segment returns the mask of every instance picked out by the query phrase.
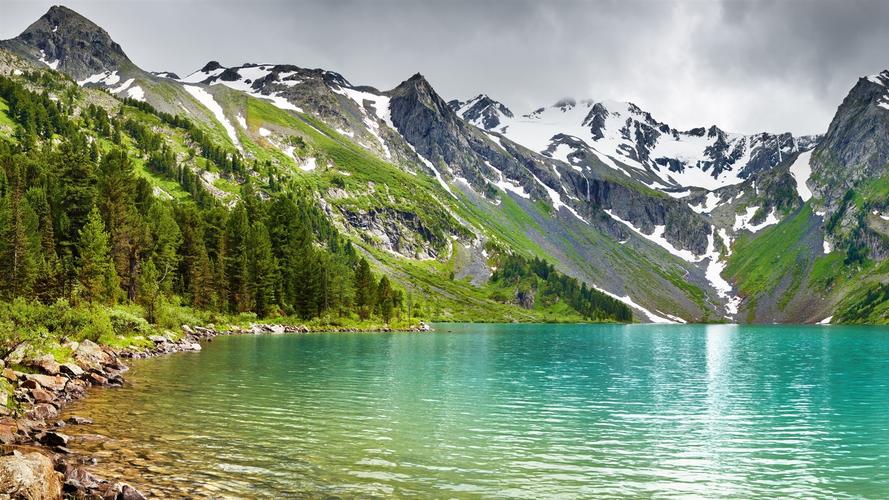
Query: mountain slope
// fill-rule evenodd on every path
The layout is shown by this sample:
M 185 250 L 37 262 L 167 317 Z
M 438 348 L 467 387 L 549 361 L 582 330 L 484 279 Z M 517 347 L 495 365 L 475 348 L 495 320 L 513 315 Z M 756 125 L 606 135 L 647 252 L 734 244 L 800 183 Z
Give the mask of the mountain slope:
M 824 138 L 762 133 L 750 135 L 728 133 L 713 125 L 680 132 L 629 102 L 565 100 L 520 116 L 484 94 L 467 101 L 445 101 L 419 73 L 388 91 L 353 84 L 337 72 L 276 64 L 248 64 L 227 68 L 213 61 L 182 79 L 170 73 L 149 73 L 133 65 L 104 31 L 68 10 L 55 8 L 17 38 L 2 44 L 43 69 L 51 63 L 85 85 L 146 102 L 158 110 L 193 121 L 207 145 L 227 151 L 223 170 L 184 154 L 180 158 L 212 195 L 234 206 L 247 179 L 258 180 L 261 195 L 278 186 L 310 192 L 333 223 L 358 244 L 380 269 L 425 293 L 440 294 L 455 312 L 462 302 L 488 303 L 484 290 L 504 254 L 547 259 L 561 271 L 632 304 L 637 319 L 645 321 L 820 321 L 836 309 L 864 311 L 849 300 L 880 295 L 852 293 L 850 280 L 857 277 L 878 285 L 885 277 L 885 195 L 886 73 L 863 79 L 844 102 Z

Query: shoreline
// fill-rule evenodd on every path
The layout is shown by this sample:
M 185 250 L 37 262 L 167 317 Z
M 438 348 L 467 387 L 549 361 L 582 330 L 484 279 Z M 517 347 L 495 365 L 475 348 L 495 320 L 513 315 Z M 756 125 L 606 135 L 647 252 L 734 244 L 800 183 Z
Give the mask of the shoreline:
M 219 329 L 212 325 L 206 327 L 182 325 L 182 337 L 174 340 L 166 336 L 155 335 L 147 338 L 155 345 L 143 350 L 117 349 L 87 340 L 65 344 L 73 351 L 70 362 L 59 363 L 48 353 L 37 359 L 12 364 L 16 369 L 3 363 L 2 379 L 6 386 L 0 391 L 0 420 L 0 443 L 4 452 L 0 458 L 0 484 L 12 497 L 47 498 L 108 498 L 131 500 L 145 499 L 144 495 L 128 483 L 100 478 L 89 471 L 90 466 L 96 464 L 95 458 L 78 456 L 67 447 L 71 438 L 64 431 L 67 426 L 90 425 L 92 420 L 72 415 L 61 421 L 62 410 L 72 402 L 86 398 L 90 387 L 118 388 L 125 384 L 124 374 L 129 370 L 126 360 L 151 358 L 174 353 L 201 351 L 201 342 L 211 342 L 215 337 L 235 335 L 263 335 L 325 333 L 418 333 L 432 331 L 427 324 L 421 322 L 415 326 L 398 329 L 383 326 L 368 328 L 326 327 L 308 327 L 304 325 L 258 324 Z

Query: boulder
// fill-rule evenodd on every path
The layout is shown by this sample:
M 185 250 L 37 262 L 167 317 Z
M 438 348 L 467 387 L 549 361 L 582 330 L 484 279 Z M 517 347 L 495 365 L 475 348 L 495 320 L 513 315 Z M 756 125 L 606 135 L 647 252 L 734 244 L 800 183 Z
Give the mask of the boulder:
M 95 476 L 82 467 L 78 466 L 68 466 L 64 473 L 65 479 L 64 488 L 67 493 L 72 494 L 82 490 L 93 489 L 99 486 L 101 481 Z
M 71 378 L 75 378 L 80 377 L 84 374 L 84 370 L 76 364 L 72 363 L 66 363 L 60 365 L 60 373 Z
M 17 451 L 10 455 L 0 457 L 0 494 L 16 498 L 40 500 L 44 499 L 51 500 L 62 498 L 62 483 L 58 473 L 54 469 L 52 460 L 41 453 L 33 452 L 25 454 Z
M 51 393 L 43 389 L 39 388 L 34 388 L 30 390 L 30 394 L 32 398 L 35 402 L 42 403 L 53 403 L 55 400 L 55 396 Z
M 108 383 L 108 379 L 103 376 L 96 373 L 91 372 L 86 375 L 86 380 L 93 385 L 102 386 L 106 385 Z
M 269 328 L 270 332 L 276 334 L 280 334 L 285 333 L 285 327 L 282 325 L 270 325 Z
M 59 414 L 58 409 L 53 404 L 47 403 L 37 403 L 25 414 L 30 418 L 36 420 L 49 420 L 57 418 Z
M 121 482 L 111 484 L 110 483 L 102 493 L 102 499 L 127 500 L 145 500 L 146 497 L 137 490 L 128 484 Z
M 156 344 L 164 344 L 169 342 L 169 340 L 167 337 L 158 335 L 153 335 L 148 337 L 148 339 Z
M 74 353 L 74 358 L 82 367 L 85 366 L 92 368 L 99 368 L 103 365 L 113 361 L 113 357 L 108 354 L 101 346 L 89 340 L 84 340 L 78 345 L 77 349 Z
M 39 439 L 39 442 L 47 446 L 58 446 L 62 447 L 67 446 L 68 442 L 70 438 L 66 435 L 58 432 L 53 431 L 49 431 L 44 433 Z
M 25 377 L 26 381 L 33 381 L 38 383 L 42 388 L 54 391 L 60 391 L 64 389 L 67 381 L 64 377 L 35 374 L 26 374 Z
M 32 366 L 39 369 L 43 373 L 47 375 L 58 375 L 60 370 L 60 364 L 56 361 L 52 355 L 47 354 L 35 360 L 31 364 Z

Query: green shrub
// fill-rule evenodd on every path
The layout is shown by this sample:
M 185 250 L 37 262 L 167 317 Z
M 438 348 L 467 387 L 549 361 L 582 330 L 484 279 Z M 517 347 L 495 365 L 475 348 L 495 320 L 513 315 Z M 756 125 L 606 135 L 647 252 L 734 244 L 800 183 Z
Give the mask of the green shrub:
M 92 306 L 89 310 L 89 321 L 78 333 L 78 340 L 89 340 L 99 343 L 103 337 L 107 338 L 114 337 L 115 333 L 110 318 L 106 309 L 100 306 Z

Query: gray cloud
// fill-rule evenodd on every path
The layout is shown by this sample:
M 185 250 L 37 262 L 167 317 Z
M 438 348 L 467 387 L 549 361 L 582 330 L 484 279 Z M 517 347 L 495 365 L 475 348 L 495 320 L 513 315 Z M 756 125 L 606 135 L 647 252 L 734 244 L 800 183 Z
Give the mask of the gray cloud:
M 858 77 L 889 68 L 889 2 L 878 0 L 846 0 L 602 1 L 462 0 L 443 2 L 412 0 L 342 1 L 92 1 L 71 1 L 66 4 L 106 28 L 136 63 L 147 69 L 188 73 L 214 58 L 229 66 L 246 62 L 279 62 L 336 70 L 355 83 L 390 88 L 417 71 L 422 72 L 445 98 L 465 97 L 484 92 L 522 113 L 566 96 L 633 101 L 660 119 L 681 129 L 714 124 L 741 132 L 769 131 L 824 132 L 836 108 Z M 49 8 L 50 1 L 1 2 L 0 37 L 13 37 Z

